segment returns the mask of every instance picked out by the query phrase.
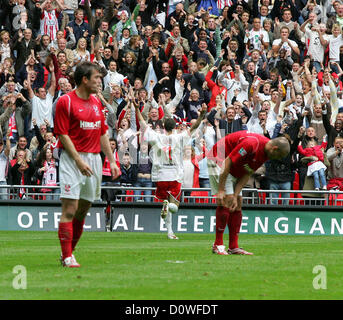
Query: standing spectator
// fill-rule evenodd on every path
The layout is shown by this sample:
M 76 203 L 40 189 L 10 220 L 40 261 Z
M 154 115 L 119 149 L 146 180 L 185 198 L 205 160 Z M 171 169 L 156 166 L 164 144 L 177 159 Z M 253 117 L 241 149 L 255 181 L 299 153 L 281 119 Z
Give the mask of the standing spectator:
M 24 135 L 24 126 L 25 122 L 24 121 L 27 116 L 31 114 L 32 109 L 31 107 L 31 103 L 24 97 L 22 93 L 17 93 L 13 98 L 14 105 L 13 112 L 10 116 L 9 120 L 2 125 L 5 131 L 9 130 L 9 138 L 12 145 L 18 143 L 19 137 Z M 0 114 L 6 114 L 6 110 L 1 105 L 0 110 Z
M 152 188 L 153 184 L 151 178 L 151 174 L 152 164 L 149 155 L 149 148 L 148 143 L 143 141 L 140 143 L 140 147 L 138 151 L 138 155 L 137 160 L 138 158 L 137 169 L 137 180 L 133 187 L 139 187 Z M 138 202 L 140 200 L 146 202 L 151 202 L 153 197 L 148 197 L 152 195 L 152 190 L 144 190 L 143 193 L 144 196 L 143 199 L 135 198 Z M 135 195 L 139 195 L 142 194 L 140 190 L 134 192 Z
M 56 86 L 56 82 L 53 64 L 50 64 L 49 69 L 51 76 L 51 81 L 50 86 L 48 90 L 43 87 L 38 88 L 35 93 L 32 89 L 30 76 L 28 76 L 28 88 L 29 98 L 31 99 L 32 107 L 32 118 L 36 119 L 37 125 L 39 126 L 47 120 L 52 128 L 54 127 L 54 122 L 52 110 L 53 104 L 53 100 L 55 93 Z M 31 124 L 31 130 L 33 127 Z
M 281 49 L 285 49 L 286 50 L 286 54 L 290 55 L 294 54 L 298 57 L 300 55 L 300 51 L 296 42 L 290 39 L 289 40 L 289 36 L 290 32 L 288 27 L 285 26 L 280 28 L 280 38 L 276 38 L 273 42 L 272 46 L 272 50 L 276 53 L 279 53 Z
M 236 114 L 235 108 L 233 106 L 229 106 L 225 112 L 225 117 L 218 120 L 219 124 L 219 129 L 221 132 L 221 137 L 223 137 L 234 132 L 240 131 L 246 129 L 245 125 L 249 120 L 251 116 L 251 113 L 247 107 L 243 106 L 242 109 L 246 117 L 243 122 L 242 117 L 235 118 Z M 215 127 L 215 117 L 217 112 L 220 111 L 220 107 L 214 107 L 210 112 L 207 117 L 208 121 Z M 217 141 L 220 140 L 220 137 L 217 137 Z
M 87 49 L 87 41 L 85 38 L 81 37 L 77 42 L 77 46 L 76 47 L 73 51 L 74 55 L 74 58 L 72 66 L 73 66 L 73 70 L 74 72 L 78 64 L 85 61 L 90 61 L 90 53 Z
M 1 31 L 0 36 L 0 56 L 1 58 L 0 63 L 3 64 L 6 58 L 12 58 L 13 55 L 10 44 L 10 35 L 8 31 Z
M 66 58 L 69 64 L 72 64 L 74 61 L 74 54 L 72 49 L 69 48 L 72 47 L 73 47 L 75 43 L 73 40 L 69 45 L 67 41 L 64 37 L 60 37 L 62 38 L 57 39 L 57 47 L 55 52 L 54 53 L 57 57 L 60 52 L 64 52 L 66 56 Z M 74 34 L 70 32 L 69 34 L 71 35 Z M 68 29 L 72 30 L 71 28 Z
M 332 33 L 329 37 L 328 35 L 328 40 L 325 40 L 323 34 L 321 33 L 319 34 L 321 43 L 324 47 L 329 46 L 329 61 L 330 67 L 334 72 L 339 73 L 339 71 L 335 63 L 339 63 L 340 61 L 340 47 L 343 45 L 342 28 L 339 24 L 334 24 L 332 27 Z
M 32 185 L 32 178 L 34 174 L 35 169 L 32 161 L 27 159 L 27 155 L 25 150 L 18 150 L 14 159 L 10 163 L 10 167 L 9 171 L 10 173 L 10 184 L 15 185 Z M 28 197 L 27 193 L 28 189 L 24 188 L 16 188 L 15 192 L 17 198 L 23 199 L 27 199 Z
M 59 15 L 64 8 L 64 6 L 59 0 L 55 0 L 56 5 L 57 3 L 57 7 L 58 8 L 54 9 L 52 4 L 52 0 L 45 0 L 40 6 L 41 11 L 40 24 L 40 34 L 41 36 L 45 35 L 49 36 L 51 40 L 55 40 L 56 38 L 57 31 L 59 30 L 59 26 L 58 19 Z
M 0 141 L 0 186 L 3 185 L 8 185 L 7 181 L 9 160 L 9 156 L 11 145 L 8 133 L 7 132 L 6 138 L 1 140 Z M 7 200 L 8 198 L 8 189 L 6 188 L 0 188 L 0 200 Z M 5 142 L 5 147 L 4 144 L 4 140 Z
M 330 190 L 332 189 L 335 190 L 343 191 L 343 156 L 342 152 L 343 148 L 343 138 L 338 136 L 334 139 L 334 146 L 327 150 L 327 158 L 330 163 L 328 170 L 328 182 L 327 189 Z
M 88 24 L 84 20 L 84 13 L 83 9 L 80 8 L 74 11 L 74 20 L 69 23 L 68 26 L 72 28 L 76 43 L 78 43 L 79 39 L 84 37 L 87 41 L 87 43 L 90 43 L 90 38 L 92 34 L 92 32 Z M 68 38 L 69 32 L 67 32 L 66 38 Z
M 10 161 L 14 159 L 15 159 L 17 153 L 21 150 L 21 151 L 25 151 L 26 157 L 26 158 L 28 161 L 32 161 L 33 157 L 32 156 L 32 152 L 28 149 L 28 145 L 27 138 L 24 136 L 19 136 L 18 142 L 16 146 L 11 147 L 9 155 L 9 159 Z
M 227 97 L 228 91 L 227 89 L 219 78 L 217 76 L 215 81 L 212 80 L 213 72 L 219 68 L 215 66 L 210 69 L 205 78 L 206 81 L 209 88 L 212 92 L 211 99 L 209 103 L 208 102 L 209 112 L 216 104 L 216 96 L 220 94 L 226 101 Z
M 253 27 L 246 35 L 245 41 L 246 45 L 246 51 L 251 51 L 252 49 L 256 49 L 260 51 L 262 50 L 263 51 L 268 49 L 270 41 L 269 38 L 268 33 L 264 30 L 263 30 L 261 26 L 261 22 L 260 18 L 256 17 L 253 20 Z
M 41 186 L 40 192 L 43 192 L 45 195 L 45 200 L 57 200 L 59 197 L 55 195 L 60 191 L 56 188 L 48 188 L 51 187 L 56 187 L 59 181 L 58 168 L 58 161 L 53 157 L 53 153 L 50 147 L 46 146 L 40 152 L 35 165 L 35 175 Z
M 129 153 L 125 153 L 122 158 L 120 168 L 121 174 L 120 178 L 120 182 L 122 186 L 134 186 L 137 180 L 137 164 L 133 162 L 131 157 Z
M 19 30 L 18 34 L 18 38 L 14 41 L 13 50 L 17 50 L 17 56 L 15 64 L 15 71 L 17 72 L 23 65 L 27 60 L 29 56 L 33 54 L 36 48 L 36 43 L 32 37 L 32 30 L 28 28 L 23 31 Z

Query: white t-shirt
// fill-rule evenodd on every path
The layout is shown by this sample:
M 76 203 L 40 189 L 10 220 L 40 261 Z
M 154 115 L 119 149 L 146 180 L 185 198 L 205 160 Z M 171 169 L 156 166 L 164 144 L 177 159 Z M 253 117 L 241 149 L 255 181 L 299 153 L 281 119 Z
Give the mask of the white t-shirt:
M 182 185 L 183 188 L 191 188 L 193 187 L 194 171 L 194 166 L 191 160 L 192 159 L 187 159 L 183 161 L 184 173 L 184 175 Z
M 36 119 L 37 124 L 38 128 L 40 125 L 45 123 L 43 119 L 47 119 L 49 121 L 50 127 L 54 127 L 52 108 L 53 106 L 53 96 L 49 93 L 47 93 L 46 98 L 44 100 L 34 95 L 32 99 L 32 119 Z M 31 123 L 31 128 L 32 130 L 33 126 Z
M 248 32 L 248 35 L 245 36 L 244 42 L 246 43 L 249 41 L 250 41 L 250 45 L 253 45 L 253 49 L 255 49 L 260 50 L 265 48 L 262 48 L 262 43 L 260 39 L 261 35 L 263 35 L 263 40 L 265 43 L 269 43 L 269 36 L 267 32 L 265 30 L 261 29 L 258 31 L 254 31 L 253 29 Z
M 340 62 L 340 46 L 342 46 L 343 44 L 343 39 L 342 35 L 339 35 L 339 36 L 335 38 L 333 35 L 329 35 L 328 37 L 329 45 L 329 57 L 330 61 Z
M 307 43 L 308 50 L 308 54 L 312 55 L 314 61 L 321 62 L 323 62 L 324 58 L 324 47 L 322 46 L 318 32 L 314 31 L 309 30 L 311 29 L 306 28 L 306 36 L 308 40 L 308 45 Z M 328 35 L 323 35 L 324 40 L 328 40 Z
M 283 42 L 283 43 L 279 50 L 284 49 L 288 52 L 287 53 L 291 54 L 292 53 L 292 49 L 290 45 L 289 46 L 288 42 Z M 280 45 L 281 41 L 282 41 L 281 38 L 279 39 L 274 40 L 272 44 L 273 46 L 276 45 Z M 294 41 L 289 39 L 287 40 L 291 43 L 292 47 L 298 47 L 297 43 Z
M 109 84 L 116 84 L 120 86 L 124 85 L 124 83 L 123 81 L 125 77 L 121 74 L 117 72 L 108 71 L 108 72 L 105 78 L 104 79 L 104 85 L 105 89 Z
M 151 146 L 150 156 L 152 163 L 152 181 L 177 181 L 182 184 L 184 174 L 183 161 L 183 151 L 185 146 L 189 144 L 191 137 L 188 131 L 186 130 L 179 134 L 175 133 L 168 135 L 156 132 L 149 127 L 148 127 L 143 136 L 143 140 L 148 142 Z

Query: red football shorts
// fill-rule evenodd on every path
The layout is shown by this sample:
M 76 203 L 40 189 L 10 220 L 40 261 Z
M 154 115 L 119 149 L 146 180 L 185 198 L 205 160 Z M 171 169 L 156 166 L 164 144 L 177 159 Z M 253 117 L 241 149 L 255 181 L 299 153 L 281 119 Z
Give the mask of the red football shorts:
M 181 183 L 180 183 L 176 181 L 159 181 L 157 182 L 156 183 L 156 190 L 155 197 L 160 200 L 168 200 L 170 194 L 171 195 L 177 200 L 180 201 L 181 191 Z

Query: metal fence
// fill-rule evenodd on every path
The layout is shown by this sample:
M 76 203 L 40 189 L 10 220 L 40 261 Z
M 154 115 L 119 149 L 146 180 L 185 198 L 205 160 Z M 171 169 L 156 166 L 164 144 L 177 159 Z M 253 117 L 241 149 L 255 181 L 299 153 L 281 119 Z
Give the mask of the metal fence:
M 325 206 L 343 206 L 343 192 L 331 190 L 330 191 L 300 190 L 272 190 L 250 189 L 243 188 L 242 192 L 243 196 L 243 204 L 249 205 L 288 206 L 298 205 Z M 0 202 L 6 202 L 13 200 L 59 201 L 59 186 L 49 186 L 50 192 L 43 192 L 41 186 L 31 185 L 0 185 Z M 111 194 L 110 198 L 106 198 L 107 201 L 122 202 L 159 202 L 154 196 L 155 188 L 149 188 L 126 186 L 102 186 L 102 196 L 106 193 Z M 215 204 L 215 196 L 212 196 L 210 188 L 183 188 L 181 191 L 181 203 L 196 204 L 200 204 L 204 205 L 211 204 Z

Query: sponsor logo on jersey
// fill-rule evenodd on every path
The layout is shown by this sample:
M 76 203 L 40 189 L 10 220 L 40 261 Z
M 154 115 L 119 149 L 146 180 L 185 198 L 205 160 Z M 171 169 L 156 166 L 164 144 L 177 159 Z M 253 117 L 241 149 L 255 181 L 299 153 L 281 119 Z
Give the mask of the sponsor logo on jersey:
M 81 129 L 90 130 L 97 129 L 101 128 L 101 122 L 100 120 L 95 122 L 91 122 L 85 121 L 80 120 L 80 127 Z

